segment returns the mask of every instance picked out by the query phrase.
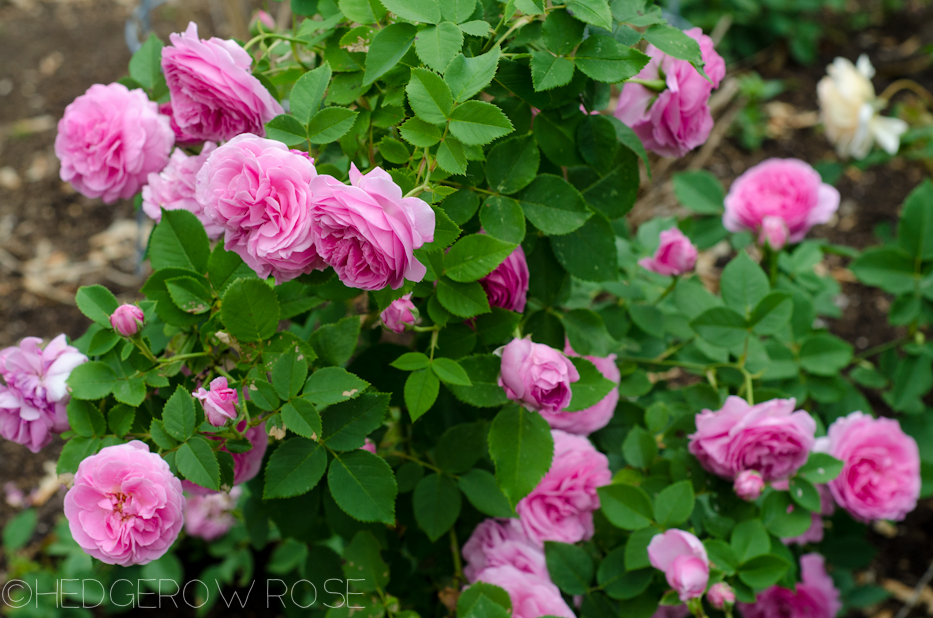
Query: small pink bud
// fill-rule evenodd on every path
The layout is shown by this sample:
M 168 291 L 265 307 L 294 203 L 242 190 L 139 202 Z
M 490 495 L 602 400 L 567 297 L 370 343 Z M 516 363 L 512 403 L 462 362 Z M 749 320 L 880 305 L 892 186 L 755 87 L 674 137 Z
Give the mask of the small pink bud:
M 648 270 L 664 276 L 682 275 L 694 268 L 698 255 L 697 249 L 691 242 L 677 227 L 660 232 L 659 246 L 653 256 L 640 259 L 637 264 Z
M 788 227 L 784 219 L 778 216 L 765 216 L 762 221 L 758 242 L 762 245 L 768 244 L 773 250 L 778 251 L 782 249 L 788 241 L 789 233 Z
M 210 382 L 210 390 L 205 390 L 202 386 L 193 396 L 201 401 L 207 419 L 210 424 L 217 427 L 223 427 L 227 421 L 237 418 L 236 406 L 238 402 L 238 391 L 228 387 L 227 378 L 220 376 Z
M 734 482 L 734 490 L 737 495 L 744 500 L 749 501 L 754 501 L 760 496 L 764 488 L 765 484 L 764 480 L 760 473 L 754 470 L 744 470 L 738 474 Z
M 381 313 L 380 317 L 385 327 L 395 333 L 401 333 L 405 331 L 406 327 L 414 324 L 419 319 L 419 313 L 411 299 L 411 292 L 394 301 Z
M 371 453 L 376 454 L 376 445 L 370 438 L 365 438 L 364 445 L 359 449 L 365 450 Z
M 714 608 L 721 610 L 727 606 L 731 606 L 735 601 L 735 594 L 732 588 L 724 582 L 720 582 L 713 585 L 709 590 L 707 594 L 707 599 Z
M 261 23 L 268 30 L 274 30 L 276 26 L 275 20 L 268 12 L 261 10 L 255 11 L 251 20 L 251 26 L 255 27 Z
M 138 306 L 129 304 L 123 304 L 114 311 L 110 318 L 110 322 L 114 330 L 124 337 L 131 337 L 135 335 L 144 322 L 144 313 Z

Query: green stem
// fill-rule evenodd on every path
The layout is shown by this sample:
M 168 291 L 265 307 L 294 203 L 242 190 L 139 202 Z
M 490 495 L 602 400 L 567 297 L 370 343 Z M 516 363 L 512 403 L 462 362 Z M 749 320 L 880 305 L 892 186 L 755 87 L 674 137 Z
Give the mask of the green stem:
M 433 361 L 435 350 L 437 346 L 437 343 L 439 335 L 439 330 L 433 330 L 430 343 L 430 359 Z
M 464 580 L 463 570 L 459 547 L 459 542 L 454 527 L 451 527 L 449 532 L 452 556 L 454 561 L 455 573 L 456 578 L 460 581 Z
M 157 364 L 160 362 L 143 342 L 139 334 L 137 334 L 130 339 L 133 343 L 136 348 L 140 350 L 143 355 L 151 362 Z
M 444 473 L 440 468 L 424 461 L 416 457 L 400 451 L 391 451 L 385 455 L 386 457 L 395 456 L 411 461 L 421 466 L 429 469 L 439 474 Z
M 675 288 L 679 280 L 678 276 L 674 275 L 670 284 L 651 304 L 656 306 L 666 298 Z
M 163 364 L 167 364 L 182 360 L 201 357 L 210 356 L 210 354 L 206 352 L 202 352 L 200 353 L 192 353 L 176 355 L 175 356 L 159 359 L 156 362 Z
M 884 352 L 890 349 L 895 348 L 905 343 L 910 342 L 911 338 L 909 337 L 904 337 L 875 346 L 855 356 L 852 360 L 850 364 L 856 364 L 871 357 Z
M 247 51 L 255 44 L 266 39 L 277 39 L 291 42 L 304 44 L 306 42 L 300 39 L 276 33 L 261 33 L 249 41 L 244 45 L 243 49 Z

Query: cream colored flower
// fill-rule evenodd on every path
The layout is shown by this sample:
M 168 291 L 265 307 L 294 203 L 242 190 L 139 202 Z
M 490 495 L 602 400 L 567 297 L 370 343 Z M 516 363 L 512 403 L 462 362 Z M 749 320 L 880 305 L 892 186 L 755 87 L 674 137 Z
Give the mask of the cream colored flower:
M 871 80 L 875 71 L 866 55 L 861 55 L 856 64 L 844 58 L 838 57 L 827 68 L 827 75 L 816 85 L 822 119 L 828 139 L 834 144 L 839 155 L 863 159 L 876 141 L 890 155 L 897 152 L 901 135 L 907 130 L 908 126 L 903 120 L 878 115 L 886 102 L 877 98 Z

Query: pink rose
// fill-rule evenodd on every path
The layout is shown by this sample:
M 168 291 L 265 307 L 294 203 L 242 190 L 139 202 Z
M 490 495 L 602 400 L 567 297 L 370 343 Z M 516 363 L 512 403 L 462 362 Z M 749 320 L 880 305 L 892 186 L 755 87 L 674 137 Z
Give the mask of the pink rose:
M 840 197 L 838 190 L 822 181 L 818 172 L 805 162 L 795 159 L 779 159 L 773 158 L 764 161 L 746 171 L 733 182 L 725 199 L 724 227 L 731 232 L 751 231 L 760 235 L 760 240 L 778 242 L 785 233 L 791 243 L 800 242 L 814 225 L 828 222 L 839 207 Z M 776 225 L 774 219 L 764 222 L 769 216 L 782 221 L 787 230 L 778 232 L 773 229 Z
M 668 583 L 678 594 L 681 601 L 701 597 L 705 591 L 709 576 L 709 560 L 704 546 L 696 536 L 683 530 L 671 529 L 653 537 L 647 548 L 650 563 L 655 568 L 664 572 Z
M 377 450 L 376 444 L 369 438 L 364 438 L 364 445 L 360 447 L 361 450 L 365 450 L 373 454 L 376 454 Z
M 309 185 L 317 173 L 309 158 L 295 154 L 280 142 L 245 134 L 236 137 L 213 152 L 197 173 L 196 196 L 205 213 L 224 231 L 225 250 L 236 252 L 262 279 L 272 274 L 278 283 L 289 281 L 305 273 L 326 268 L 316 249 L 312 233 L 312 192 Z
M 262 9 L 254 11 L 254 12 L 250 22 L 251 29 L 257 29 L 259 24 L 262 24 L 266 30 L 274 30 L 276 26 L 275 20 L 272 15 Z
M 590 407 L 576 412 L 549 412 L 541 409 L 541 414 L 553 429 L 558 429 L 571 433 L 582 435 L 588 435 L 606 426 L 612 418 L 619 399 L 618 387 L 611 390 L 602 400 Z M 620 382 L 621 374 L 615 362 L 616 354 L 611 354 L 607 357 L 586 356 L 586 359 L 593 363 L 603 376 L 617 384 Z M 564 354 L 568 356 L 578 356 L 571 347 L 569 341 L 565 341 Z
M 159 114 L 157 104 L 149 100 L 142 89 L 129 90 L 122 84 L 115 83 L 107 85 L 95 84 L 66 107 L 63 118 L 58 122 L 58 133 L 55 140 L 55 152 L 61 162 L 60 175 L 62 180 L 70 183 L 80 193 L 91 198 L 100 197 L 108 205 L 120 198 L 132 198 L 146 181 L 148 174 L 160 171 L 166 165 L 174 140 L 168 119 Z
M 652 257 L 648 257 L 638 260 L 638 264 L 649 271 L 665 276 L 681 275 L 692 270 L 696 262 L 698 253 L 697 249 L 690 241 L 677 227 L 660 232 L 660 244 Z
M 801 535 L 796 537 L 784 538 L 781 539 L 784 544 L 791 544 L 804 545 L 808 543 L 818 543 L 822 541 L 824 536 L 824 529 L 823 516 L 832 516 L 835 511 L 835 504 L 831 493 L 827 485 L 820 484 L 815 486 L 820 493 L 821 507 L 820 512 L 815 512 L 811 513 L 811 525 L 809 529 Z
M 196 23 L 191 22 L 183 34 L 170 34 L 170 45 L 163 48 L 161 64 L 170 93 L 172 117 L 182 133 L 195 139 L 222 142 L 244 133 L 265 136 L 264 124 L 285 111 L 256 77 L 250 73 L 252 57 L 234 41 L 212 38 L 208 40 L 199 40 Z
M 563 618 L 575 618 L 575 615 L 563 599 L 558 588 L 550 581 L 519 570 L 512 566 L 504 565 L 485 569 L 476 575 L 476 581 L 482 581 L 502 588 L 508 592 L 512 606 L 511 618 L 539 618 L 543 616 L 553 616 Z
M 746 501 L 753 502 L 759 498 L 765 486 L 765 482 L 760 473 L 756 470 L 748 469 L 740 472 L 736 475 L 734 483 L 734 490 L 737 496 Z
M 733 589 L 727 584 L 722 581 L 711 586 L 707 594 L 707 599 L 714 608 L 722 610 L 727 606 L 733 605 L 735 601 L 735 594 Z
M 6 384 L 0 384 L 0 436 L 25 446 L 36 454 L 52 440 L 51 434 L 67 431 L 70 427 L 67 416 L 66 406 L 70 398 L 66 382 L 73 369 L 88 360 L 86 356 L 67 344 L 65 335 L 61 334 L 51 341 L 44 349 L 40 347 L 42 340 L 35 337 L 24 338 L 18 345 L 0 350 L 0 376 Z
M 525 308 L 529 283 L 529 272 L 524 251 L 520 244 L 505 260 L 490 273 L 479 280 L 486 293 L 490 306 L 498 307 L 521 313 Z
M 110 322 L 113 329 L 119 334 L 124 337 L 131 337 L 135 335 L 143 324 L 145 316 L 141 308 L 135 305 L 127 304 L 123 304 L 116 309 L 110 317 Z
M 210 541 L 222 537 L 235 525 L 236 519 L 232 513 L 242 492 L 241 487 L 237 486 L 232 488 L 228 494 L 222 492 L 206 495 L 187 496 L 187 509 L 184 528 L 188 535 Z
M 835 587 L 832 579 L 825 571 L 824 558 L 816 552 L 800 556 L 801 582 L 797 584 L 796 591 L 774 586 L 758 594 L 755 604 L 739 604 L 740 609 L 744 618 L 834 618 L 842 606 L 839 592 Z
M 771 215 L 763 217 L 761 224 L 761 230 L 759 235 L 758 242 L 761 246 L 768 245 L 775 251 L 780 251 L 788 241 L 789 233 L 787 225 L 782 217 Z
M 419 198 L 403 197 L 401 189 L 384 170 L 376 166 L 364 176 L 351 162 L 349 186 L 330 176 L 322 175 L 312 179 L 311 190 L 314 195 L 312 227 L 319 253 L 327 264 L 333 267 L 341 281 L 348 286 L 364 290 L 399 289 L 406 279 L 416 282 L 422 281 L 427 268 L 413 255 L 413 251 L 434 240 L 435 216 L 430 206 Z
M 412 325 L 418 320 L 418 311 L 411 299 L 412 294 L 409 293 L 394 301 L 380 314 L 380 318 L 385 327 L 391 331 L 397 333 L 401 333 L 405 331 L 407 325 Z
M 215 427 L 223 427 L 227 421 L 235 419 L 238 414 L 236 407 L 238 400 L 238 394 L 236 390 L 228 387 L 227 377 L 220 376 L 211 381 L 209 391 L 201 387 L 194 393 L 194 397 L 201 401 L 208 422 Z
M 252 449 L 243 453 L 231 453 L 234 464 L 234 475 L 233 486 L 240 485 L 247 482 L 256 476 L 262 465 L 262 461 L 268 445 L 268 437 L 264 423 L 246 430 L 244 436 L 252 445 Z M 185 479 L 182 483 L 184 488 L 188 493 L 196 495 L 208 495 L 216 492 Z M 247 425 L 245 420 L 236 426 L 241 433 Z M 224 446 L 220 450 L 227 451 Z
M 696 416 L 697 431 L 690 436 L 689 450 L 707 470 L 727 479 L 733 479 L 743 470 L 757 470 L 766 482 L 786 479 L 805 463 L 813 446 L 816 423 L 807 411 L 795 410 L 796 399 L 775 399 L 751 406 L 742 398 L 730 395 L 720 411 L 704 410 Z
M 168 118 L 170 126 L 175 137 L 175 142 L 176 146 L 194 146 L 204 141 L 194 136 L 188 134 L 178 126 L 174 118 L 172 108 L 171 101 L 162 102 L 158 107 L 160 114 Z
M 476 527 L 463 548 L 462 553 L 467 564 L 464 568 L 464 574 L 471 583 L 477 581 L 477 574 L 490 567 L 509 566 L 547 581 L 550 580 L 543 549 L 527 538 L 520 522 L 516 519 L 497 520 L 493 519 L 486 519 Z
M 624 83 L 614 116 L 634 130 L 646 148 L 660 155 L 681 157 L 706 141 L 714 123 L 708 104 L 711 91 L 718 86 L 725 75 L 725 62 L 714 49 L 712 40 L 697 27 L 684 32 L 699 43 L 705 70 L 711 82 L 702 77 L 688 62 L 670 57 L 651 45 L 647 45 L 646 52 L 652 59 L 636 77 L 645 80 L 665 80 L 664 90 L 659 93 L 635 83 Z
M 843 469 L 839 476 L 828 484 L 834 500 L 857 519 L 864 521 L 885 519 L 899 521 L 915 508 L 921 487 L 919 451 L 915 440 L 903 432 L 897 420 L 885 418 L 876 419 L 857 410 L 833 422 L 828 429 L 827 436 L 818 440 L 816 450 L 827 453 L 843 461 Z
M 579 374 L 574 365 L 560 352 L 544 344 L 535 343 L 527 338 L 514 340 L 496 352 L 501 356 L 501 368 L 498 383 L 504 390 L 508 399 L 522 403 L 528 408 L 542 412 L 553 413 L 559 412 L 569 405 L 571 398 L 570 384 L 579 380 Z
M 74 540 L 90 555 L 105 563 L 123 566 L 148 563 L 163 556 L 176 539 L 183 525 L 185 504 L 181 482 L 172 474 L 168 464 L 159 455 L 149 452 L 149 446 L 137 439 L 128 443 L 106 447 L 96 454 L 86 458 L 80 463 L 71 488 L 64 498 L 64 510 Z
M 188 156 L 183 149 L 177 148 L 173 152 L 168 164 L 160 173 L 150 173 L 147 184 L 142 190 L 142 210 L 157 223 L 161 221 L 162 210 L 186 210 L 194 214 L 204 226 L 209 238 L 215 240 L 223 234 L 224 228 L 215 223 L 196 199 L 196 180 L 197 174 L 209 156 L 218 146 L 212 142 L 206 142 L 199 155 Z
M 546 541 L 574 543 L 591 538 L 594 532 L 593 513 L 600 506 L 597 488 L 609 484 L 612 477 L 606 456 L 595 449 L 587 438 L 552 429 L 554 444 L 554 455 L 550 469 L 535 489 L 520 501 L 515 508 L 527 537 L 539 545 Z

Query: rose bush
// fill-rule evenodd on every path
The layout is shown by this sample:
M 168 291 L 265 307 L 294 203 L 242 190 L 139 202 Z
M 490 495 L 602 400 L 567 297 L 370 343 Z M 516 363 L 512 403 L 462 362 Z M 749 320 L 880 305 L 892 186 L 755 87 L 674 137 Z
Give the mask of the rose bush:
M 929 436 L 930 343 L 933 226 L 926 224 L 933 186 L 925 182 L 910 196 L 888 244 L 859 251 L 817 239 L 813 227 L 832 221 L 841 195 L 804 161 L 771 159 L 748 170 L 726 192 L 708 171 L 686 171 L 672 178 L 682 216 L 628 221 L 648 153 L 678 157 L 705 142 L 713 123 L 708 100 L 726 72 L 709 36 L 670 27 L 657 6 L 600 0 L 488 2 L 292 1 L 296 20 L 290 29 L 257 15 L 251 41 L 201 40 L 193 25 L 165 46 L 151 36 L 119 85 L 94 86 L 65 110 L 56 144 L 63 179 L 86 195 L 110 201 L 135 196 L 156 224 L 147 246 L 150 273 L 135 304 L 122 304 L 102 285 L 80 288 L 75 301 L 92 325 L 75 341 L 29 337 L 0 353 L 0 435 L 39 452 L 58 434 L 65 440 L 57 470 L 70 487 L 52 556 L 40 565 L 14 549 L 9 575 L 88 569 L 105 582 L 163 573 L 241 588 L 260 572 L 307 585 L 282 603 L 323 614 L 325 582 L 342 576 L 366 615 L 414 616 L 677 616 L 716 612 L 827 618 L 875 594 L 855 587 L 852 572 L 871 560 L 864 523 L 904 517 L 928 494 Z M 905 337 L 859 353 L 829 331 L 840 287 L 821 261 L 846 259 L 857 280 L 894 295 L 890 319 Z

